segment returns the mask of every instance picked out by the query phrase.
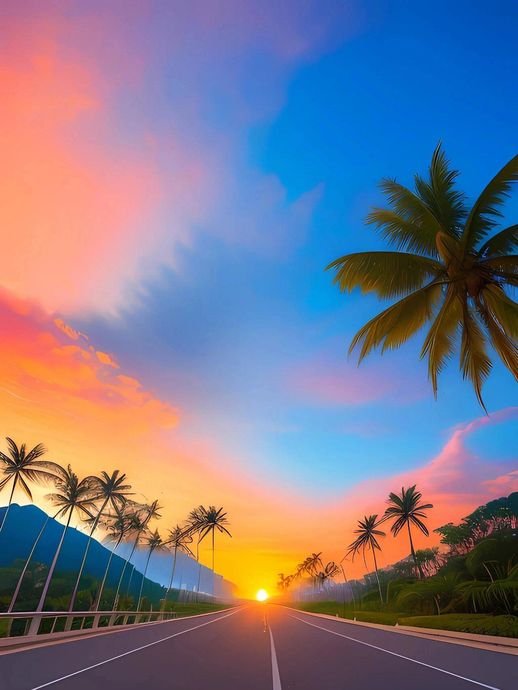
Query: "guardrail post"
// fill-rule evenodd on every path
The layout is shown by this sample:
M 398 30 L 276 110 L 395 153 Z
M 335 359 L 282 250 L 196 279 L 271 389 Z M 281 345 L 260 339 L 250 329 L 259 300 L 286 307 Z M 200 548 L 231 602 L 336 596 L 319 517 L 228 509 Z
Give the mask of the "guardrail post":
M 37 635 L 39 630 L 40 624 L 42 617 L 42 613 L 37 613 L 32 616 L 29 628 L 27 634 L 29 636 L 33 635 Z
M 102 614 L 98 614 L 93 617 L 92 625 L 92 629 L 97 628 L 99 627 L 99 623 L 101 615 Z

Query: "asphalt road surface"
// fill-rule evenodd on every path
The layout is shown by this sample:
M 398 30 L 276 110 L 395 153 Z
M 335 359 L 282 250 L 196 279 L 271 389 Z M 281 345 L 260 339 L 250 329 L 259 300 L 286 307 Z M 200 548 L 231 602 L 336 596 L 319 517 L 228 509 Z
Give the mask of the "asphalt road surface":
M 402 690 L 476 690 L 480 688 L 514 690 L 518 689 L 518 656 L 447 643 L 315 617 L 284 607 L 269 605 L 252 605 L 217 613 L 100 634 L 74 640 L 0 654 L 0 690 L 120 690 L 238 690 Z

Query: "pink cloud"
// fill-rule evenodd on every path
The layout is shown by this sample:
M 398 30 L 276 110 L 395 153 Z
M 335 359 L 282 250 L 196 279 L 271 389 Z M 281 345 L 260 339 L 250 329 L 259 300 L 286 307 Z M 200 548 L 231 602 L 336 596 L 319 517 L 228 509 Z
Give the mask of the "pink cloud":
M 390 361 L 365 361 L 358 367 L 352 359 L 348 359 L 342 341 L 337 348 L 335 342 L 323 351 L 312 357 L 295 365 L 286 377 L 286 383 L 290 391 L 302 400 L 317 405 L 345 406 L 358 405 L 389 399 L 404 404 L 426 396 L 429 392 L 421 377 L 414 376 L 407 368 L 398 367 L 397 372 Z
M 178 245 L 191 244 L 202 230 L 262 251 L 284 253 L 292 240 L 297 243 L 316 202 L 318 191 L 289 202 L 279 181 L 250 168 L 239 132 L 277 111 L 290 69 L 313 53 L 337 23 L 313 9 L 301 13 L 296 2 L 266 11 L 262 3 L 218 2 L 171 3 L 154 7 L 145 3 L 68 3 L 66 13 L 56 4 L 51 7 L 29 2 L 21 9 L 19 3 L 8 3 L 0 32 L 3 53 L 0 71 L 0 223 L 4 233 L 3 285 L 20 295 L 38 299 L 47 309 L 69 312 L 81 310 L 112 311 L 129 300 L 132 290 L 164 264 L 176 266 Z M 251 89 L 246 57 L 254 50 L 262 55 L 264 87 Z M 216 128 L 206 111 L 219 106 L 229 115 Z M 342 37 L 354 29 L 345 22 L 339 32 Z

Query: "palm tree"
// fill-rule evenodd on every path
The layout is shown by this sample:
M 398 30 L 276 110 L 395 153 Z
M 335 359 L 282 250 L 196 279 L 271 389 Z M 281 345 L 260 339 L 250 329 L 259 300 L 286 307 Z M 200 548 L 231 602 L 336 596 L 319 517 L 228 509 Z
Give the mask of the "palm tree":
M 358 520 L 358 529 L 354 530 L 354 534 L 358 535 L 354 541 L 350 545 L 347 555 L 352 553 L 353 557 L 361 550 L 364 558 L 366 549 L 372 550 L 375 571 L 381 603 L 383 603 L 383 599 L 376 556 L 376 550 L 382 551 L 378 541 L 377 537 L 385 537 L 385 533 L 377 528 L 382 521 L 378 519 L 378 514 L 368 516 L 364 516 L 363 520 Z
M 505 165 L 488 184 L 470 209 L 466 205 L 466 197 L 453 186 L 459 172 L 451 169 L 440 144 L 434 151 L 427 179 L 415 175 L 415 192 L 390 179 L 383 180 L 381 186 L 391 208 L 374 208 L 365 221 L 375 226 L 395 251 L 370 251 L 341 256 L 326 267 L 337 271 L 334 280 L 342 292 L 359 287 L 363 293 L 374 292 L 379 298 L 398 298 L 396 302 L 369 321 L 353 338 L 349 351 L 360 345 L 359 362 L 374 348 L 381 347 L 381 351 L 398 348 L 427 323 L 431 322 L 421 350 L 421 357 L 428 356 L 428 372 L 436 396 L 438 375 L 454 352 L 460 332 L 460 365 L 463 376 L 471 381 L 482 407 L 482 386 L 493 365 L 485 347 L 490 344 L 514 376 L 518 379 L 518 351 L 513 341 L 518 334 L 518 307 L 506 291 L 518 285 L 518 225 L 513 225 L 493 234 L 503 214 L 500 208 L 509 194 L 512 183 L 518 181 L 518 155 Z
M 200 506 L 190 511 L 187 521 L 188 527 L 188 533 L 191 535 L 197 535 L 196 548 L 196 552 L 195 557 L 198 564 L 198 578 L 196 592 L 196 601 L 198 600 L 201 577 L 201 571 L 202 567 L 199 558 L 199 549 L 201 538 L 202 513 L 203 506 Z
M 125 483 L 126 479 L 126 475 L 118 470 L 114 470 L 111 475 L 102 470 L 99 477 L 93 476 L 90 478 L 96 489 L 94 500 L 100 502 L 100 507 L 92 523 L 82 560 L 75 583 L 69 606 L 69 612 L 73 611 L 74 606 L 80 582 L 86 562 L 93 535 L 106 508 L 109 506 L 116 511 L 122 509 L 130 494 L 131 485 Z
M 51 518 L 54 519 L 59 515 L 59 510 L 53 515 L 47 514 L 42 526 L 32 546 L 23 568 L 20 574 L 7 611 L 9 613 L 13 611 L 17 599 L 27 570 L 40 540 L 43 535 L 48 524 Z
M 39 460 L 46 452 L 44 445 L 40 443 L 27 452 L 26 444 L 22 444 L 18 447 L 12 438 L 6 437 L 8 449 L 7 453 L 0 452 L 0 467 L 4 477 L 0 482 L 0 491 L 12 482 L 9 500 L 0 525 L 0 535 L 4 527 L 12 502 L 18 484 L 30 500 L 34 500 L 28 483 L 33 482 L 40 484 L 45 484 L 54 479 L 61 468 L 55 462 Z
M 164 609 L 166 605 L 167 598 L 172 587 L 176 568 L 177 554 L 179 550 L 187 554 L 194 555 L 188 545 L 192 543 L 193 539 L 187 528 L 177 525 L 169 532 L 168 538 L 165 543 L 173 550 L 173 561 L 170 581 L 164 598 Z
M 287 590 L 290 586 L 294 576 L 290 575 L 285 576 L 284 573 L 279 573 L 278 576 L 277 588 L 281 591 L 283 591 Z
M 413 543 L 411 531 L 411 525 L 417 527 L 426 537 L 430 534 L 422 519 L 427 517 L 424 511 L 434 508 L 432 504 L 421 504 L 422 494 L 416 490 L 416 484 L 406 489 L 402 486 L 401 494 L 390 493 L 388 501 L 389 506 L 385 512 L 384 519 L 393 519 L 394 521 L 391 527 L 391 532 L 395 538 L 405 525 L 407 526 L 411 552 L 414 563 L 420 577 L 424 579 L 424 573 L 421 565 L 417 559 Z
M 67 468 L 62 470 L 61 476 L 57 476 L 54 480 L 56 492 L 46 496 L 50 503 L 59 509 L 55 516 L 67 518 L 47 576 L 37 607 L 36 612 L 42 611 L 52 578 L 72 516 L 76 512 L 82 517 L 91 517 L 96 488 L 90 476 L 80 481 L 69 464 Z M 39 623 L 38 619 L 34 618 L 31 623 L 29 634 L 37 634 Z
M 340 568 L 334 561 L 330 561 L 319 571 L 316 574 L 316 580 L 319 585 L 319 589 L 324 590 L 327 582 L 338 574 L 340 570 Z
M 118 601 L 120 589 L 127 566 L 130 563 L 136 548 L 140 542 L 141 538 L 148 529 L 149 522 L 153 519 L 158 519 L 162 516 L 159 511 L 162 509 L 159 505 L 158 500 L 154 500 L 151 504 L 139 506 L 134 513 L 130 516 L 131 526 L 129 533 L 135 535 L 135 537 L 129 557 L 126 560 L 120 576 L 114 602 L 114 609 L 116 609 Z M 126 591 L 127 595 L 129 593 L 134 570 L 131 571 Z
M 127 510 L 128 502 L 124 507 L 118 510 L 112 515 L 107 515 L 104 520 L 104 524 L 108 532 L 108 540 L 113 543 L 100 587 L 94 605 L 94 609 L 97 610 L 100 604 L 112 560 L 120 544 L 130 532 L 132 529 L 131 514 Z
M 223 506 L 218 509 L 215 506 L 211 505 L 207 508 L 200 506 L 198 527 L 200 535 L 199 543 L 208 535 L 211 534 L 212 548 L 212 570 L 214 574 L 215 549 L 215 533 L 218 532 L 233 537 L 225 525 L 229 524 L 226 512 L 223 512 Z
M 151 556 L 155 550 L 164 548 L 164 544 L 162 538 L 156 529 L 145 539 L 145 543 L 149 550 L 148 555 L 142 577 L 137 607 L 137 612 L 139 611 L 142 599 L 142 593 L 147 571 Z

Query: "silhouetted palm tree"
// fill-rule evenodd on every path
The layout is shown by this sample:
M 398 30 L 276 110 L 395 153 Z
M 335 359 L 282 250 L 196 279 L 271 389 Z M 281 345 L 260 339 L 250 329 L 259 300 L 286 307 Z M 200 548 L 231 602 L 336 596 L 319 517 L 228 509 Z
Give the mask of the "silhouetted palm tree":
M 96 611 L 99 607 L 106 582 L 113 557 L 122 541 L 126 538 L 133 528 L 131 520 L 131 514 L 128 510 L 129 500 L 123 507 L 118 509 L 114 514 L 107 515 L 105 519 L 101 518 L 103 525 L 107 530 L 108 534 L 108 541 L 113 543 L 110 554 L 95 602 L 94 607 Z
M 60 511 L 57 511 L 54 515 L 47 514 L 42 526 L 33 544 L 20 574 L 8 608 L 7 612 L 12 612 L 16 603 L 26 572 L 29 566 L 35 551 L 41 539 L 50 520 L 56 518 Z
M 316 572 L 315 578 L 319 586 L 319 589 L 324 590 L 327 582 L 333 578 L 340 572 L 340 568 L 334 561 L 330 561 L 320 570 Z
M 421 350 L 421 357 L 427 356 L 429 376 L 436 395 L 438 375 L 454 352 L 460 332 L 460 367 L 464 377 L 471 381 L 482 407 L 482 384 L 493 367 L 485 345 L 491 344 L 507 368 L 518 378 L 518 351 L 513 341 L 518 336 L 518 307 L 506 290 L 518 286 L 518 225 L 513 225 L 493 234 L 502 216 L 500 208 L 509 194 L 512 183 L 518 181 L 518 155 L 505 165 L 489 183 L 470 209 L 466 206 L 466 196 L 453 187 L 459 172 L 452 170 L 439 144 L 433 155 L 427 179 L 415 175 L 415 193 L 391 179 L 382 180 L 381 188 L 388 198 L 390 209 L 375 208 L 367 218 L 367 224 L 374 224 L 395 251 L 371 251 L 346 255 L 332 262 L 327 268 L 337 270 L 334 280 L 342 291 L 351 291 L 358 286 L 363 293 L 373 292 L 380 298 L 395 298 L 399 300 L 376 316 L 360 329 L 353 339 L 350 350 L 361 344 L 360 361 L 374 348 L 381 347 L 382 351 L 398 348 L 426 324 L 431 322 Z
M 126 483 L 126 475 L 118 470 L 114 470 L 111 475 L 102 470 L 100 477 L 94 476 L 89 478 L 95 487 L 95 495 L 94 500 L 101 504 L 94 519 L 88 537 L 81 564 L 78 573 L 72 594 L 69 606 L 69 612 L 73 611 L 74 606 L 80 582 L 86 562 L 91 543 L 92 537 L 105 510 L 109 507 L 113 510 L 118 510 L 122 508 L 130 495 L 131 486 Z
M 6 437 L 8 449 L 7 453 L 0 452 L 0 469 L 4 477 L 0 482 L 0 491 L 12 482 L 9 500 L 0 525 L 0 535 L 5 524 L 17 486 L 19 486 L 31 501 L 33 500 L 31 491 L 28 483 L 32 482 L 43 484 L 53 480 L 59 470 L 59 466 L 55 462 L 38 460 L 47 452 L 44 445 L 40 443 L 27 452 L 26 444 L 22 444 L 18 447 L 12 438 Z
M 198 527 L 200 536 L 200 543 L 206 536 L 211 535 L 212 549 L 212 570 L 214 574 L 215 554 L 215 533 L 218 532 L 233 537 L 225 525 L 229 524 L 226 512 L 223 512 L 223 507 L 217 508 L 212 505 L 207 508 L 200 506 Z
M 286 591 L 290 586 L 294 576 L 293 575 L 289 575 L 285 576 L 284 573 L 279 573 L 278 576 L 277 588 L 281 591 Z
M 411 531 L 411 525 L 417 527 L 426 537 L 430 533 L 421 518 L 427 517 L 424 511 L 434 508 L 432 504 L 421 504 L 422 494 L 416 490 L 416 484 L 406 489 L 403 486 L 400 494 L 390 493 L 388 501 L 389 507 L 386 509 L 384 519 L 392 519 L 391 532 L 395 537 L 406 526 L 408 531 L 411 553 L 417 570 L 421 578 L 424 578 L 424 573 L 420 564 L 417 559 L 413 543 Z
M 381 603 L 383 600 L 376 556 L 376 550 L 382 551 L 377 538 L 386 536 L 384 532 L 378 529 L 379 524 L 383 521 L 378 520 L 378 514 L 368 516 L 364 516 L 363 520 L 358 520 L 358 528 L 353 532 L 359 536 L 350 544 L 348 554 L 355 556 L 360 550 L 365 560 L 365 550 L 368 549 L 372 550 L 375 571 L 379 592 Z
M 142 596 L 143 588 L 149 564 L 151 556 L 155 550 L 164 548 L 164 543 L 157 529 L 147 537 L 146 536 L 144 543 L 149 548 L 148 555 L 142 577 L 137 607 L 136 611 L 139 611 L 142 600 Z
M 141 538 L 148 529 L 149 522 L 153 519 L 158 519 L 162 516 L 159 511 L 162 509 L 157 500 L 154 500 L 151 504 L 138 506 L 135 511 L 131 516 L 131 527 L 129 534 L 134 535 L 134 540 L 130 554 L 126 560 L 120 576 L 114 602 L 114 609 L 117 608 L 119 594 L 126 568 L 131 561 L 136 548 L 139 543 Z M 126 591 L 128 595 L 129 592 L 133 573 L 132 569 Z
M 199 548 L 201 540 L 202 510 L 203 506 L 200 506 L 190 511 L 187 521 L 188 528 L 188 532 L 191 536 L 195 535 L 197 536 L 196 543 L 196 550 L 195 557 L 198 564 L 198 577 L 196 591 L 196 601 L 198 601 L 201 578 L 201 574 L 202 566 L 199 560 Z
M 173 551 L 173 561 L 171 575 L 168 587 L 164 599 L 164 609 L 166 604 L 169 593 L 172 587 L 176 568 L 177 556 L 178 550 L 186 554 L 194 555 L 189 546 L 193 539 L 189 532 L 188 528 L 177 525 L 170 532 L 165 543 Z
M 61 475 L 55 478 L 54 482 L 56 491 L 46 496 L 50 503 L 58 508 L 57 517 L 66 517 L 66 521 L 47 576 L 36 610 L 37 612 L 42 611 L 51 581 L 71 519 L 75 511 L 82 517 L 92 517 L 93 503 L 96 487 L 90 476 L 80 481 L 69 465 L 66 469 L 62 469 Z M 33 618 L 29 634 L 37 632 L 38 620 Z M 36 631 L 32 628 L 36 627 Z

